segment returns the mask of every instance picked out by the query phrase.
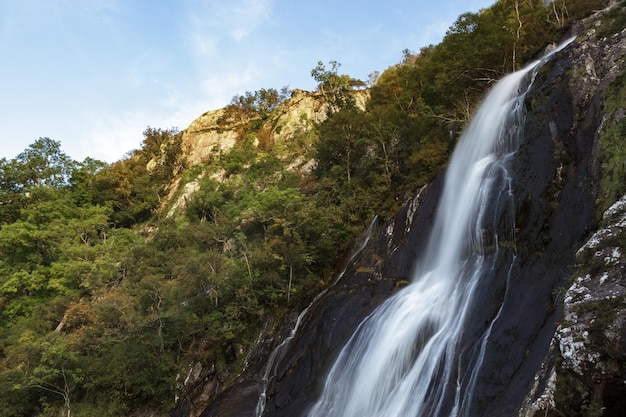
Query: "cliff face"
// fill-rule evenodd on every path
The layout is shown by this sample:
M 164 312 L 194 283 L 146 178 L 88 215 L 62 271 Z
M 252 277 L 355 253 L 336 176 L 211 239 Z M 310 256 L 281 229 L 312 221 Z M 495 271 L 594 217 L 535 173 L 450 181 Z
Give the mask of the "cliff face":
M 297 89 L 292 91 L 291 97 L 280 105 L 270 118 L 262 121 L 259 131 L 263 131 L 274 147 L 281 146 L 285 148 L 284 158 L 296 159 L 306 151 L 307 146 L 299 148 L 300 155 L 293 155 L 293 150 L 288 147 L 298 132 L 311 130 L 312 124 L 323 121 L 327 116 L 328 105 L 320 92 L 309 92 Z M 198 118 L 183 132 L 182 140 L 188 165 L 193 166 L 207 161 L 213 153 L 229 151 L 236 144 L 249 122 L 257 119 L 244 118 L 237 120 L 222 120 L 226 114 L 224 109 L 207 112 Z M 368 97 L 368 92 L 364 90 L 356 90 L 354 94 L 356 105 L 362 110 L 365 106 L 365 102 Z
M 218 155 L 227 153 L 238 143 L 242 142 L 246 133 L 250 132 L 252 123 L 256 125 L 254 147 L 271 146 L 273 151 L 290 171 L 305 175 L 311 172 L 314 162 L 310 154 L 313 139 L 308 134 L 315 124 L 326 119 L 328 112 L 328 103 L 321 92 L 310 92 L 296 89 L 292 91 L 291 97 L 282 103 L 265 120 L 258 116 L 253 118 L 245 117 L 234 119 L 229 117 L 225 109 L 220 109 L 206 112 L 195 120 L 182 133 L 182 147 L 184 158 L 184 165 L 188 168 L 207 163 Z M 179 176 L 171 186 L 169 196 L 163 201 L 162 208 L 167 208 L 168 218 L 184 211 L 186 204 L 199 188 L 200 177 L 193 178 L 190 182 L 181 185 Z M 363 110 L 369 97 L 369 90 L 354 90 L 352 93 L 357 107 Z M 223 172 L 214 174 L 214 180 L 223 181 Z M 152 160 L 151 167 L 157 164 Z
M 576 252 L 574 267 L 578 269 L 568 280 L 555 299 L 555 308 L 562 314 L 552 339 L 549 352 L 540 370 L 535 377 L 535 383 L 519 415 L 528 416 L 623 416 L 626 410 L 626 326 L 624 321 L 626 316 L 624 242 L 625 210 L 623 197 L 605 212 L 600 223 L 601 227 Z M 626 12 L 624 3 L 584 21 L 584 33 L 574 48 L 571 63 L 567 64 L 571 75 L 568 86 L 573 116 L 570 129 L 575 133 L 577 142 L 593 139 L 593 145 L 589 150 L 602 172 L 600 184 L 607 184 L 615 169 L 610 147 L 624 147 L 624 136 L 612 137 L 609 133 L 616 130 L 624 132 L 624 112 L 626 97 L 623 92 L 623 81 L 626 70 L 626 29 L 609 37 L 600 36 L 604 25 L 612 24 L 613 15 Z M 595 190 L 596 203 L 607 205 L 610 191 L 605 185 L 599 190 Z M 615 102 L 610 104 L 607 98 L 612 96 Z M 572 215 L 578 216 L 578 203 L 575 211 Z
M 483 296 L 474 307 L 472 326 L 467 332 L 479 334 L 501 305 L 500 319 L 495 322 L 480 373 L 470 415 L 477 416 L 571 416 L 624 415 L 626 319 L 623 229 L 626 225 L 625 199 L 606 212 L 604 223 L 591 240 L 585 242 L 597 227 L 596 210 L 598 199 L 605 195 L 600 183 L 606 173 L 601 145 L 607 128 L 624 121 L 624 101 L 608 115 L 605 104 L 607 94 L 626 73 L 626 30 L 607 38 L 600 35 L 609 15 L 604 11 L 575 27 L 577 39 L 542 68 L 525 100 L 527 115 L 522 129 L 524 140 L 512 163 L 516 233 L 501 247 L 514 254 L 514 265 L 496 264 L 497 275 L 478 290 Z M 335 357 L 362 320 L 399 288 L 407 283 L 430 229 L 442 185 L 443 174 L 406 203 L 400 213 L 384 225 L 375 221 L 367 234 L 367 244 L 358 248 L 335 283 L 308 306 L 300 306 L 274 340 L 266 334 L 260 335 L 258 348 L 249 354 L 245 371 L 203 411 L 202 416 L 255 416 L 262 397 L 265 417 L 302 416 L 318 396 L 325 376 Z
M 626 262 L 625 258 L 626 196 L 605 211 L 603 218 L 607 224 L 596 232 L 578 251 L 581 266 L 572 285 L 566 290 L 563 307 L 564 315 L 555 335 L 559 347 L 560 359 L 553 373 L 553 410 L 569 414 L 615 416 L 623 415 L 626 408 L 626 313 Z

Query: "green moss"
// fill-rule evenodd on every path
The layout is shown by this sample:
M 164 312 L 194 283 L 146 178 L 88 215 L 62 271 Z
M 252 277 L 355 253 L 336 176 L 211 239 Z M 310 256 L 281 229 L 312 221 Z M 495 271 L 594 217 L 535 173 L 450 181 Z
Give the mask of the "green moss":
M 600 184 L 600 192 L 598 204 L 598 212 L 602 213 L 615 201 L 626 193 L 626 118 L 624 113 L 626 108 L 626 73 L 608 87 L 605 94 L 605 112 L 607 120 L 601 132 L 601 147 L 600 152 L 602 176 Z
M 601 38 L 607 37 L 619 32 L 626 27 L 626 1 L 622 1 L 620 5 L 616 6 L 609 11 L 605 14 L 600 25 L 596 31 L 597 35 Z
M 589 338 L 592 349 L 604 356 L 610 362 L 619 363 L 624 355 L 618 343 L 607 335 L 607 330 L 614 324 L 617 314 L 625 308 L 625 297 L 614 298 L 594 301 L 585 303 L 577 304 L 574 310 L 580 316 L 587 314 L 593 315 L 593 320 L 589 320 Z

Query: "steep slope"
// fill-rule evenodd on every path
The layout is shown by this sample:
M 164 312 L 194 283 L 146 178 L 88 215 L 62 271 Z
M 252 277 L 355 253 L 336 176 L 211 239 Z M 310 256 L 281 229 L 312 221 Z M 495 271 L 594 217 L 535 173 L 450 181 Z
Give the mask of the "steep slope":
M 286 100 L 265 120 L 261 120 L 261 124 L 258 130 L 264 138 L 257 138 L 256 146 L 261 145 L 261 140 L 266 140 L 274 146 L 279 146 L 284 150 L 283 158 L 302 156 L 310 144 L 304 147 L 294 147 L 292 141 L 302 132 L 310 130 L 313 124 L 323 121 L 327 117 L 328 104 L 321 92 L 310 92 L 296 89 L 291 92 L 290 98 Z M 224 108 L 212 111 L 206 112 L 191 123 L 189 127 L 182 132 L 182 144 L 189 166 L 194 166 L 207 161 L 216 153 L 230 151 L 240 139 L 244 130 L 249 128 L 250 122 L 260 119 L 247 117 L 240 119 L 228 118 Z M 369 93 L 365 90 L 355 90 L 354 94 L 357 106 L 363 110 Z M 300 155 L 293 155 L 297 148 Z
M 573 108 L 579 116 L 574 128 L 579 132 L 595 126 L 595 144 L 591 151 L 600 160 L 602 176 L 599 186 L 597 203 L 600 210 L 606 209 L 600 222 L 601 226 L 576 253 L 576 272 L 571 278 L 571 285 L 559 291 L 555 306 L 564 313 L 552 340 L 549 354 L 535 380 L 535 387 L 529 395 L 521 414 L 528 416 L 623 416 L 626 409 L 625 397 L 626 359 L 624 355 L 626 344 L 624 281 L 624 197 L 611 205 L 624 191 L 624 169 L 621 151 L 624 147 L 626 97 L 624 85 L 626 74 L 626 20 L 626 3 L 620 2 L 585 22 L 585 34 L 575 51 L 576 58 L 570 68 L 574 76 L 570 84 Z
M 314 161 L 311 152 L 313 138 L 311 133 L 315 124 L 322 122 L 328 115 L 328 102 L 320 92 L 310 92 L 296 89 L 291 92 L 291 96 L 283 102 L 266 117 L 261 117 L 257 114 L 247 115 L 237 118 L 230 116 L 226 108 L 206 112 L 191 123 L 181 134 L 181 146 L 184 159 L 182 163 L 188 170 L 197 166 L 207 165 L 220 156 L 227 154 L 234 148 L 252 137 L 252 146 L 261 152 L 271 148 L 272 152 L 288 170 L 302 176 L 310 174 Z M 161 210 L 167 210 L 169 217 L 182 213 L 187 203 L 200 187 L 201 176 L 186 176 L 184 183 L 179 176 L 170 187 L 169 196 L 163 201 Z M 351 92 L 358 109 L 363 110 L 369 97 L 368 90 L 355 90 Z M 212 174 L 216 180 L 223 181 L 226 173 L 221 170 Z
M 542 364 L 551 370 L 555 352 L 549 348 L 555 331 L 565 358 L 576 358 L 571 348 L 579 348 L 581 358 L 591 358 L 588 372 L 577 367 L 580 389 L 588 397 L 573 404 L 571 398 L 556 398 L 569 408 L 565 415 L 597 415 L 596 404 L 611 408 L 613 415 L 624 411 L 619 401 L 604 405 L 591 398 L 619 398 L 621 391 L 609 383 L 606 390 L 597 391 L 599 368 L 612 370 L 612 381 L 621 378 L 620 356 L 596 364 L 597 354 L 585 355 L 580 341 L 567 342 L 565 325 L 556 331 L 562 312 L 561 289 L 566 286 L 576 267 L 576 253 L 595 225 L 596 198 L 605 196 L 605 190 L 600 188 L 602 174 L 600 143 L 607 118 L 603 110 L 606 94 L 623 75 L 626 38 L 623 30 L 608 38 L 602 36 L 602 29 L 615 22 L 608 11 L 597 15 L 574 28 L 579 35 L 575 42 L 542 69 L 526 99 L 527 115 L 522 129 L 525 140 L 513 161 L 516 231 L 508 249 L 515 252 L 516 261 L 512 268 L 501 272 L 509 275 L 509 283 L 494 282 L 484 288 L 484 300 L 476 309 L 476 331 L 480 331 L 486 313 L 502 303 L 501 319 L 495 323 L 491 339 L 487 346 L 484 366 L 478 378 L 477 398 L 472 416 L 514 415 L 539 409 L 539 415 L 552 411 L 532 402 L 531 390 L 538 399 L 549 378 L 535 375 Z M 376 227 L 377 232 L 366 247 L 353 259 L 341 279 L 310 306 L 271 375 L 267 389 L 264 416 L 302 416 L 318 395 L 324 377 L 333 359 L 363 318 L 399 287 L 405 284 L 414 266 L 413 261 L 423 248 L 437 203 L 441 182 L 441 177 L 416 195 L 392 221 Z M 263 357 L 266 351 L 250 358 L 253 365 L 242 374 L 238 383 L 224 393 L 204 412 L 202 416 L 256 415 L 254 409 L 262 389 Z M 614 299 L 608 298 L 610 333 L 598 338 L 603 341 L 612 334 L 617 347 L 621 346 L 622 312 L 613 307 Z M 603 311 L 605 297 L 590 295 L 594 310 Z M 587 321 L 577 321 L 578 326 L 593 326 L 589 334 L 599 333 L 590 314 Z M 566 297 L 566 320 L 572 321 L 572 297 Z M 559 372 L 570 372 L 573 365 L 567 361 L 557 372 L 557 394 L 559 390 Z M 619 294 L 620 280 L 605 278 L 602 284 L 616 285 L 615 292 Z M 560 389 L 568 391 L 568 379 L 564 378 Z M 614 266 L 622 262 L 614 259 L 608 262 Z M 614 7 L 621 11 L 622 5 L 614 2 Z M 613 255 L 621 257 L 621 251 L 613 251 Z M 553 415 L 563 415 L 558 407 Z

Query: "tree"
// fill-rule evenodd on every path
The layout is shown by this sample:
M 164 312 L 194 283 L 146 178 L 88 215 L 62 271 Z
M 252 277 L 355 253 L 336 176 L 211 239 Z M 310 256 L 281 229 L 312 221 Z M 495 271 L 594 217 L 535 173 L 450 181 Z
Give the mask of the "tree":
M 263 88 L 254 92 L 247 91 L 242 95 L 234 96 L 231 100 L 230 104 L 225 108 L 224 115 L 218 120 L 218 124 L 223 124 L 229 121 L 236 121 L 242 123 L 259 116 L 262 119 L 266 119 L 270 114 L 274 110 L 287 99 L 291 95 L 291 91 L 288 86 L 283 86 L 280 91 L 273 88 L 267 89 Z
M 329 104 L 329 114 L 345 107 L 354 107 L 355 101 L 351 91 L 358 87 L 364 87 L 365 83 L 357 79 L 352 78 L 347 75 L 340 75 L 338 71 L 341 64 L 334 60 L 329 62 L 330 69 L 326 68 L 322 61 L 318 61 L 317 66 L 311 71 L 311 75 L 318 84 L 317 88 L 325 98 Z
M 146 165 L 147 161 L 132 157 L 106 167 L 99 171 L 94 179 L 94 199 L 93 203 L 104 206 L 108 205 L 113 209 L 112 220 L 120 226 L 129 227 L 148 218 L 158 203 L 158 194 L 155 185 L 150 182 L 150 176 Z
M 0 224 L 15 221 L 19 216 L 19 210 L 37 201 L 44 194 L 48 193 L 48 189 L 60 189 L 69 185 L 69 180 L 75 167 L 75 162 L 61 151 L 60 142 L 45 138 L 40 138 L 14 159 L 9 161 L 3 158 L 0 162 Z
M 37 364 L 29 375 L 27 385 L 23 388 L 40 390 L 44 394 L 53 394 L 62 397 L 65 417 L 71 417 L 71 410 L 79 387 L 84 379 L 84 375 L 79 363 L 77 354 L 69 348 L 63 337 L 57 334 L 51 334 L 48 338 L 44 339 L 39 346 L 40 353 L 40 357 Z
M 186 213 L 189 218 L 197 220 L 198 218 L 202 222 L 209 220 L 213 222 L 217 225 L 219 222 L 219 216 L 220 210 L 225 203 L 229 193 L 226 186 L 209 177 L 203 177 L 200 181 L 200 185 L 199 190 L 195 192 L 187 205 Z
M 107 167 L 107 163 L 87 157 L 83 162 L 76 162 L 71 174 L 69 181 L 70 188 L 75 202 L 79 205 L 83 205 L 92 204 L 94 201 L 94 195 L 95 189 L 94 187 L 96 175 L 103 169 Z
M 351 181 L 353 171 L 355 165 L 366 149 L 362 128 L 364 120 L 364 113 L 354 108 L 344 108 L 332 114 L 323 122 L 316 127 L 319 132 L 319 141 L 315 144 L 316 154 L 316 172 L 319 177 L 326 173 L 330 173 L 331 169 L 336 166 L 343 166 L 343 172 L 347 182 Z
M 30 206 L 22 210 L 22 218 L 12 223 L 4 224 L 0 228 L 0 296 L 4 297 L 4 306 L 0 317 L 8 318 L 28 315 L 34 306 L 40 303 L 45 303 L 46 298 L 61 295 L 72 297 L 78 297 L 114 280 L 117 269 L 115 258 L 112 254 L 118 233 L 111 231 L 109 217 L 111 211 L 108 207 L 89 206 L 76 206 L 72 197 L 67 191 L 59 191 L 50 195 L 50 199 Z
M 74 166 L 74 162 L 66 154 L 61 151 L 60 142 L 44 137 L 37 140 L 16 157 L 17 169 L 17 182 L 23 187 L 27 189 L 40 186 L 47 186 L 57 188 L 67 185 Z

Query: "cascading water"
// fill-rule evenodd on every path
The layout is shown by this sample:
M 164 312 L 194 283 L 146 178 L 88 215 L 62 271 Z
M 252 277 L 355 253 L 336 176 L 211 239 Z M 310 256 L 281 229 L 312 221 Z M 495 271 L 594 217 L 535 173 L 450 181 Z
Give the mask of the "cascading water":
M 448 167 L 443 193 L 427 249 L 416 265 L 411 284 L 388 300 L 363 321 L 339 355 L 330 372 L 319 400 L 308 413 L 308 417 L 365 417 L 470 416 L 474 390 L 492 328 L 501 311 L 488 312 L 488 321 L 479 326 L 471 321 L 476 308 L 481 308 L 477 295 L 486 284 L 495 280 L 506 281 L 509 277 L 495 270 L 496 259 L 506 257 L 510 266 L 515 262 L 514 239 L 514 209 L 511 197 L 511 182 L 507 172 L 507 162 L 519 146 L 524 96 L 539 65 L 539 61 L 502 79 L 489 94 L 461 138 Z M 523 92 L 518 91 L 525 82 L 527 87 Z M 564 48 L 572 39 L 551 53 Z M 506 282 L 500 286 L 506 291 Z

